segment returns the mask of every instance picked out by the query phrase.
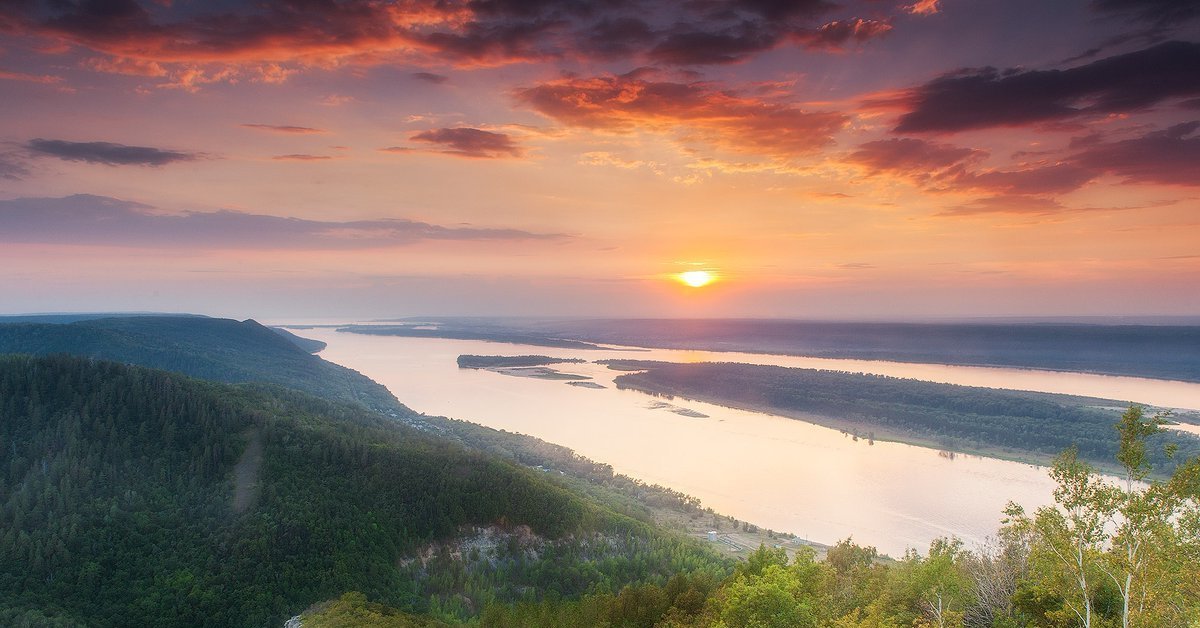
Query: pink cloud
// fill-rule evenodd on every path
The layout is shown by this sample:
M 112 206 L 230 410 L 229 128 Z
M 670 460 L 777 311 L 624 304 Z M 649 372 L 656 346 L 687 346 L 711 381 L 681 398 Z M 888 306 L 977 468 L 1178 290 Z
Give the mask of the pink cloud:
M 706 82 L 687 83 L 650 80 L 631 75 L 560 79 L 517 90 L 515 94 L 518 101 L 565 125 L 615 131 L 651 130 L 689 140 L 695 140 L 737 152 L 779 157 L 787 157 L 813 152 L 830 144 L 833 135 L 847 124 L 848 118 L 839 112 L 805 110 L 790 103 L 747 97 Z

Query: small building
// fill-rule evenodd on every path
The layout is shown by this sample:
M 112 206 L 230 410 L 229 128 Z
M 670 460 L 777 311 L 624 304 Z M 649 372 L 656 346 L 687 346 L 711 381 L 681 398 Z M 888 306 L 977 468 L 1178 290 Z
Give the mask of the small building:
M 707 532 L 707 537 L 710 542 L 717 542 L 717 531 L 711 530 Z

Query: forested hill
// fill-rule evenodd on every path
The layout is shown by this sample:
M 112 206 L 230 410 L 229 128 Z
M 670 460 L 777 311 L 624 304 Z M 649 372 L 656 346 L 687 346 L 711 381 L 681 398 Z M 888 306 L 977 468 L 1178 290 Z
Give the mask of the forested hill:
M 696 546 L 583 499 L 544 474 L 450 444 L 353 405 L 332 403 L 275 387 L 208 383 L 165 372 L 61 355 L 0 357 L 0 440 L 6 461 L 0 472 L 0 625 L 101 626 L 276 626 L 313 603 L 356 589 L 388 605 L 443 618 L 468 618 L 486 603 L 618 589 L 628 583 L 663 581 L 669 573 L 697 570 L 722 575 L 726 565 Z M 465 535 L 474 538 L 474 555 L 457 561 L 444 554 L 421 555 L 429 543 Z
M 377 410 L 396 411 L 399 403 L 384 387 L 357 372 L 326 361 L 309 353 L 313 346 L 301 344 L 252 320 L 238 321 L 227 319 L 181 316 L 133 316 L 81 320 L 65 324 L 33 323 L 0 323 L 0 353 L 18 353 L 38 355 L 65 353 L 171 370 L 199 378 L 231 383 L 268 382 L 302 390 L 329 399 L 356 402 Z

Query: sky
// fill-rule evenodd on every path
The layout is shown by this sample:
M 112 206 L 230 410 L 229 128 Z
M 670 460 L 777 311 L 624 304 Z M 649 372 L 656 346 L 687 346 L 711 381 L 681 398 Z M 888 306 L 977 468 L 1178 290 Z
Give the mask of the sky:
M 165 311 L 257 318 L 364 318 L 440 315 L 766 317 L 855 319 L 1200 314 L 1200 2 L 1187 0 L 342 0 L 5 0 L 0 12 L 0 312 Z M 696 288 L 677 280 L 681 272 L 706 270 L 716 281 Z

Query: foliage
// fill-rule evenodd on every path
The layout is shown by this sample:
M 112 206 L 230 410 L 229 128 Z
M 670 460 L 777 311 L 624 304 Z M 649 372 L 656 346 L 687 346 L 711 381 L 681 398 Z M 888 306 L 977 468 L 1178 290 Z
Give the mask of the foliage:
M 1009 528 L 1029 537 L 1034 568 L 1017 594 L 1031 617 L 1054 624 L 1092 626 L 1113 624 L 1124 627 L 1183 626 L 1200 620 L 1200 596 L 1193 582 L 1200 576 L 1200 529 L 1193 524 L 1200 516 L 1200 459 L 1195 458 L 1182 462 L 1168 481 L 1141 482 L 1149 475 L 1147 439 L 1160 430 L 1161 416 L 1146 420 L 1140 407 L 1129 407 L 1117 425 L 1121 445 L 1117 457 L 1125 471 L 1121 484 L 1109 481 L 1078 460 L 1072 451 L 1065 452 L 1056 462 L 1051 473 L 1057 484 L 1054 504 L 1038 509 L 1031 518 L 1016 504 L 1009 507 Z M 1061 600 L 1061 605 L 1040 602 L 1048 598 Z
M 441 628 L 449 624 L 427 617 L 404 612 L 379 604 L 368 602 L 366 596 L 357 592 L 348 592 L 335 600 L 324 604 L 315 610 L 304 614 L 303 621 L 304 628 Z

